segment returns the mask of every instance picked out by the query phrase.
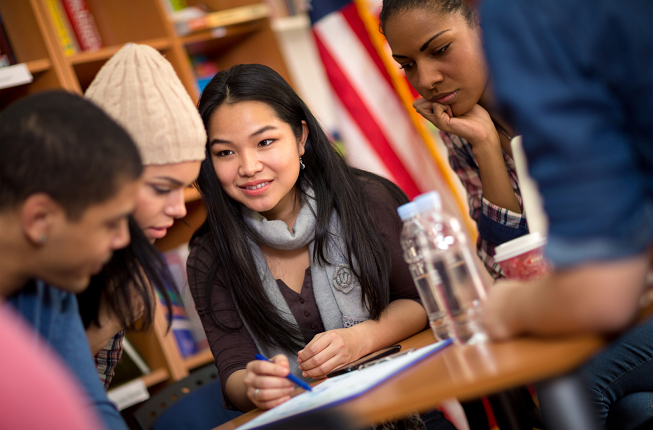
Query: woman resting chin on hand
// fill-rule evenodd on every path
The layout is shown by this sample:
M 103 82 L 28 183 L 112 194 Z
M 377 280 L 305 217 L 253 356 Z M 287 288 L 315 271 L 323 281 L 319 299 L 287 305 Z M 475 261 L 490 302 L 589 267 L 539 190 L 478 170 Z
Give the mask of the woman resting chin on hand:
M 421 97 L 413 105 L 416 111 L 437 127 L 448 151 L 450 164 L 459 177 L 467 192 L 471 218 L 478 224 L 477 254 L 493 278 L 503 277 L 503 273 L 494 259 L 494 249 L 498 245 L 528 233 L 510 142 L 513 132 L 492 109 L 488 69 L 484 55 L 481 27 L 475 12 L 467 7 L 464 1 L 454 2 L 442 0 L 384 0 L 380 17 L 382 30 L 392 51 L 392 56 L 402 68 L 409 82 Z

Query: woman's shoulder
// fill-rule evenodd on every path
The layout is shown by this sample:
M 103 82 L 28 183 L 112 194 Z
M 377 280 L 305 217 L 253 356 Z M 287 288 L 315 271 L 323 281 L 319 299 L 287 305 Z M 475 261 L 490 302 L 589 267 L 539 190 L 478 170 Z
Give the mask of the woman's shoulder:
M 357 171 L 357 176 L 361 184 L 361 187 L 368 206 L 374 215 L 380 212 L 386 213 L 389 212 L 396 213 L 396 209 L 403 204 L 407 203 L 409 200 L 405 193 L 395 184 L 387 179 L 369 172 L 361 171 Z
M 215 258 L 217 252 L 214 245 L 213 245 L 209 234 L 195 234 L 192 238 L 189 244 L 189 254 L 187 264 L 189 268 L 198 268 L 202 266 L 208 267 Z

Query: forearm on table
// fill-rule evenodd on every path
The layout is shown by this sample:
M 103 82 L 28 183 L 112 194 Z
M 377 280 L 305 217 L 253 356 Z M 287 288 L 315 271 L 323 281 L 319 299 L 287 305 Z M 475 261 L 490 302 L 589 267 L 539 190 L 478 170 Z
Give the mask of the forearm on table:
M 426 313 L 423 307 L 418 302 L 407 299 L 398 299 L 390 303 L 383 312 L 378 321 L 368 320 L 353 327 L 350 329 L 358 331 L 357 338 L 361 340 L 362 344 L 362 351 L 364 355 L 405 339 L 420 331 L 426 327 L 427 319 Z
M 521 215 L 522 210 L 511 184 L 506 168 L 505 162 L 500 148 L 488 148 L 473 149 L 479 168 L 479 173 L 484 197 L 489 201 L 495 205 L 509 210 Z
M 255 408 L 256 407 L 251 401 L 247 395 L 247 389 L 244 383 L 246 372 L 245 368 L 234 372 L 228 377 L 225 385 L 225 389 L 229 402 L 235 407 L 241 411 L 245 412 Z
M 546 335 L 552 335 L 583 332 L 614 332 L 622 329 L 632 321 L 638 310 L 638 301 L 644 289 L 649 260 L 646 255 L 640 256 L 614 262 L 604 262 L 588 264 L 564 271 L 553 273 L 551 277 L 530 283 L 519 287 L 506 297 L 509 302 L 503 307 L 506 312 L 504 320 L 512 334 L 527 333 Z

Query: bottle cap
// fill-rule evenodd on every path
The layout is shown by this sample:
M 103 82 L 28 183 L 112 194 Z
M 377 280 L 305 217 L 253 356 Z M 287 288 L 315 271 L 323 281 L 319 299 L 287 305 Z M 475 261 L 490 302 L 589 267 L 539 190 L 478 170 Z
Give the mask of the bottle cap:
M 546 244 L 547 241 L 538 231 L 530 234 L 525 235 L 504 243 L 496 247 L 494 259 L 497 263 L 511 258 L 516 256 L 538 248 Z
M 412 202 L 409 202 L 397 208 L 397 211 L 402 221 L 417 215 L 420 211 L 418 209 L 416 204 Z
M 433 210 L 440 211 L 442 210 L 442 204 L 440 194 L 436 191 L 432 191 L 420 195 L 415 198 L 413 202 L 417 205 L 420 212 L 429 211 Z

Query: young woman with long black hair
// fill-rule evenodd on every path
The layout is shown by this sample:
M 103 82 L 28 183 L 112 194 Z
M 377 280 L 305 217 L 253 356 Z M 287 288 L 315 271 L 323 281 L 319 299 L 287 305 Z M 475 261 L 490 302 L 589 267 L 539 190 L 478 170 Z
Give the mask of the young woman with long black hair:
M 208 134 L 207 151 L 197 182 L 208 213 L 205 222 L 193 237 L 188 265 L 189 284 L 219 371 L 225 405 L 245 411 L 257 407 L 267 410 L 289 399 L 294 385 L 284 377 L 290 372 L 306 379 L 324 378 L 331 370 L 378 349 L 397 342 L 425 328 L 428 322 L 400 250 L 399 239 L 401 224 L 395 209 L 408 200 L 401 190 L 392 183 L 373 174 L 350 167 L 329 140 L 305 104 L 278 74 L 264 65 L 238 65 L 217 74 L 203 92 L 198 106 Z M 253 359 L 256 352 L 273 358 L 271 363 Z

